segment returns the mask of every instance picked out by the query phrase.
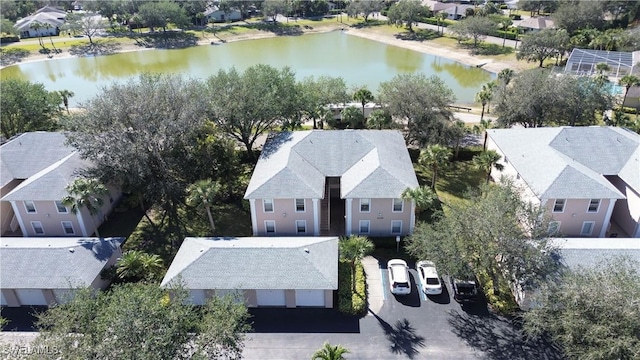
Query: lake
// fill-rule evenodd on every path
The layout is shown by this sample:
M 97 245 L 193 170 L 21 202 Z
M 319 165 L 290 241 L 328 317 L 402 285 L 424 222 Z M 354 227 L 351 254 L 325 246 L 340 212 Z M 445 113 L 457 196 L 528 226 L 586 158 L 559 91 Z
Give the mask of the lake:
M 494 79 L 495 75 L 482 69 L 464 65 L 454 61 L 334 31 L 329 33 L 278 37 L 168 50 L 149 50 L 92 57 L 55 58 L 37 62 L 14 65 L 0 70 L 0 78 L 19 78 L 41 83 L 49 90 L 59 90 L 66 89 L 74 92 L 75 96 L 70 99 L 70 105 L 74 106 L 96 95 L 100 88 L 116 81 L 122 81 L 144 72 L 182 73 L 186 76 L 205 79 L 220 69 L 227 69 L 234 66 L 239 70 L 261 63 L 280 68 L 287 65 L 294 70 L 298 79 L 310 76 L 326 75 L 343 78 L 349 87 L 365 86 L 375 94 L 380 83 L 392 79 L 396 74 L 421 72 L 441 77 L 453 91 L 459 104 L 472 104 L 475 95 L 484 84 Z

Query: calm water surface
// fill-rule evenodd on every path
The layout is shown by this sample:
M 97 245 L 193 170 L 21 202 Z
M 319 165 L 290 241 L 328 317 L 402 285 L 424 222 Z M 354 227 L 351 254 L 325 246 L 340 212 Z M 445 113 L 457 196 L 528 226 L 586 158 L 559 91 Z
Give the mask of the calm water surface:
M 146 71 L 151 72 L 181 73 L 191 77 L 206 78 L 220 70 L 234 67 L 241 71 L 250 66 L 261 63 L 268 64 L 278 68 L 288 66 L 294 70 L 298 79 L 313 75 L 326 75 L 344 78 L 348 86 L 366 86 L 375 93 L 380 83 L 392 79 L 396 74 L 420 72 L 441 77 L 453 91 L 459 104 L 472 103 L 475 95 L 484 85 L 496 76 L 484 70 L 460 64 L 454 61 L 337 32 L 330 33 L 281 37 L 235 42 L 219 45 L 201 46 L 175 50 L 149 50 L 94 57 L 57 59 L 11 66 L 0 71 L 1 78 L 20 78 L 42 83 L 50 90 L 68 89 L 76 94 L 70 101 L 71 107 L 96 95 L 100 88 L 116 81 L 122 81 Z

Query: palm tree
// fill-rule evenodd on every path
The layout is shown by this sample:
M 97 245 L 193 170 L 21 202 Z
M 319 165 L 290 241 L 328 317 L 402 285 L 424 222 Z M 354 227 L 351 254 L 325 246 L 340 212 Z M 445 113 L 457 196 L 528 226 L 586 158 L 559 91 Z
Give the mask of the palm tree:
M 162 259 L 159 255 L 151 254 L 136 250 L 129 250 L 124 253 L 118 261 L 116 265 L 116 273 L 121 280 L 135 282 L 144 280 L 151 281 L 156 281 L 160 279 L 164 270 L 164 264 Z
M 41 36 L 42 35 L 40 31 L 40 30 L 44 28 L 44 25 L 41 23 L 37 21 L 36 21 L 31 24 L 31 28 L 36 31 L 36 35 L 37 33 L 39 43 L 42 48 L 42 49 L 46 49 L 43 43 Z
M 341 237 L 339 244 L 339 253 L 341 259 L 349 262 L 352 270 L 352 289 L 355 294 L 356 288 L 356 263 L 360 261 L 374 250 L 374 244 L 365 236 L 355 235 L 351 235 L 348 237 Z
M 497 76 L 504 84 L 505 86 L 508 85 L 513 78 L 515 74 L 514 70 L 510 69 L 511 68 L 507 68 L 500 71 Z
M 487 114 L 491 113 L 490 112 L 490 108 L 491 102 L 493 100 L 493 96 L 497 86 L 497 84 L 494 80 L 483 85 L 483 89 L 487 91 L 489 95 L 488 97 L 487 106 Z
M 44 23 L 43 25 L 43 29 L 44 28 L 47 30 L 52 47 L 53 47 L 54 53 L 58 53 L 58 51 L 55 46 L 53 41 L 52 40 L 51 33 L 50 29 L 52 29 L 52 25 L 48 23 Z
M 63 103 L 68 113 L 69 113 L 69 98 L 73 97 L 75 94 L 71 91 L 64 89 L 66 90 L 62 90 L 58 91 L 58 92 L 61 97 L 63 101 Z
M 421 213 L 432 208 L 432 207 L 438 199 L 434 191 L 430 188 L 426 186 L 422 186 L 415 188 L 407 188 L 402 192 L 401 197 L 404 200 L 412 201 L 415 205 L 415 209 L 416 213 Z
M 384 111 L 379 109 L 372 111 L 367 122 L 367 127 L 380 130 L 383 129 L 389 129 L 393 128 L 394 124 L 391 115 Z
M 220 184 L 209 179 L 204 180 L 200 180 L 191 185 L 187 188 L 188 196 L 186 200 L 186 203 L 191 206 L 197 207 L 201 206 L 204 207 L 207 213 L 212 231 L 215 232 L 215 226 L 211 210 L 212 205 L 221 188 Z
M 475 99 L 476 102 L 481 103 L 482 106 L 481 117 L 480 121 L 483 121 L 485 112 L 485 109 L 487 104 L 491 98 L 492 97 L 491 93 L 487 90 L 485 86 L 483 84 L 483 88 L 476 94 Z
M 366 123 L 365 110 L 365 105 L 369 102 L 373 100 L 374 98 L 373 94 L 369 90 L 365 88 L 361 88 L 354 93 L 353 98 L 355 100 L 360 102 L 362 106 L 362 113 L 364 121 L 365 125 Z
M 623 100 L 623 104 L 626 99 L 629 89 L 634 86 L 640 86 L 640 78 L 634 75 L 624 75 L 619 81 L 619 85 L 624 86 L 625 88 L 625 94 Z
M 484 134 L 483 149 L 483 151 L 486 150 L 486 146 L 487 136 L 486 130 L 487 130 L 493 127 L 491 119 L 485 120 L 481 119 L 480 123 L 478 125 L 474 125 L 472 131 L 476 134 Z
M 508 28 L 512 26 L 513 25 L 513 21 L 508 17 L 506 17 L 498 23 L 498 28 L 500 28 L 503 32 L 503 43 L 502 47 L 504 48 L 505 47 L 506 39 L 506 35 Z
M 343 355 L 349 353 L 348 349 L 347 349 L 340 345 L 333 346 L 326 342 L 325 341 L 322 348 L 316 351 L 312 356 L 312 360 L 343 360 L 345 359 Z
M 62 203 L 66 206 L 70 207 L 73 214 L 77 214 L 82 208 L 86 208 L 91 216 L 95 216 L 98 212 L 100 208 L 104 203 L 103 196 L 108 195 L 108 189 L 102 184 L 95 179 L 79 178 L 68 185 L 66 188 L 68 195 L 62 199 Z M 100 238 L 97 225 L 94 233 Z
M 501 164 L 497 162 L 500 161 L 501 157 L 496 151 L 492 150 L 487 150 L 476 156 L 475 155 L 472 161 L 473 165 L 476 169 L 481 170 L 485 172 L 486 182 L 489 183 L 491 176 L 491 172 L 494 167 L 499 171 L 502 171 L 505 167 Z
M 444 20 L 447 18 L 448 14 L 442 11 L 435 14 L 435 17 L 437 21 L 438 28 L 438 32 L 442 35 L 444 34 Z M 441 23 L 442 21 L 442 25 Z
M 451 156 L 451 150 L 441 145 L 432 145 L 427 148 L 422 150 L 419 156 L 418 162 L 422 165 L 428 167 L 432 172 L 432 183 L 431 187 L 435 192 L 436 188 L 436 182 L 440 171 L 446 169 L 449 164 L 449 159 Z
M 610 66 L 606 63 L 602 62 L 595 64 L 595 68 L 599 75 L 604 75 L 604 73 L 609 71 L 610 70 Z

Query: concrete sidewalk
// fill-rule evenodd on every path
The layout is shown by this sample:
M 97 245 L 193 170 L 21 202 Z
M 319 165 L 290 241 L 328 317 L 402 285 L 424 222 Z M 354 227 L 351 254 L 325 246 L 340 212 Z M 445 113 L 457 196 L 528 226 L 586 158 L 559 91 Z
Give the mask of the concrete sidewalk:
M 385 289 L 383 289 L 381 268 L 377 259 L 371 256 L 363 258 L 362 262 L 366 276 L 369 308 L 368 316 L 372 316 L 372 313 L 379 313 L 384 303 L 384 295 Z

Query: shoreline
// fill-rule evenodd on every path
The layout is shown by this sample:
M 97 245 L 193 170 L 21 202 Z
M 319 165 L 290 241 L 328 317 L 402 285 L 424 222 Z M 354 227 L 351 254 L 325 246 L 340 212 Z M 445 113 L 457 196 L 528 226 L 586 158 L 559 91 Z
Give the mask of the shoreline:
M 478 67 L 495 74 L 506 68 L 515 68 L 513 63 L 499 61 L 489 58 L 484 58 L 472 55 L 466 50 L 459 51 L 445 47 L 437 47 L 425 42 L 416 42 L 398 39 L 391 35 L 382 34 L 360 29 L 350 28 L 341 24 L 334 26 L 328 26 L 317 29 L 305 30 L 302 35 L 325 33 L 335 31 L 341 31 L 348 35 L 360 37 L 385 44 L 444 58 L 452 60 L 468 66 Z M 204 39 L 197 42 L 196 46 L 202 46 L 221 45 L 228 43 L 240 41 L 253 40 L 276 37 L 280 35 L 274 33 L 264 32 L 236 36 L 229 39 L 221 39 L 216 36 L 211 39 Z M 13 66 L 50 60 L 57 60 L 76 57 L 83 57 L 80 55 L 73 55 L 67 51 L 50 57 L 44 54 L 31 54 L 21 61 L 8 65 L 4 65 L 0 66 L 0 70 Z M 96 56 L 104 56 L 121 53 L 154 50 L 170 50 L 161 48 L 142 48 L 135 44 L 124 44 L 116 51 L 106 54 L 88 55 L 85 57 Z

